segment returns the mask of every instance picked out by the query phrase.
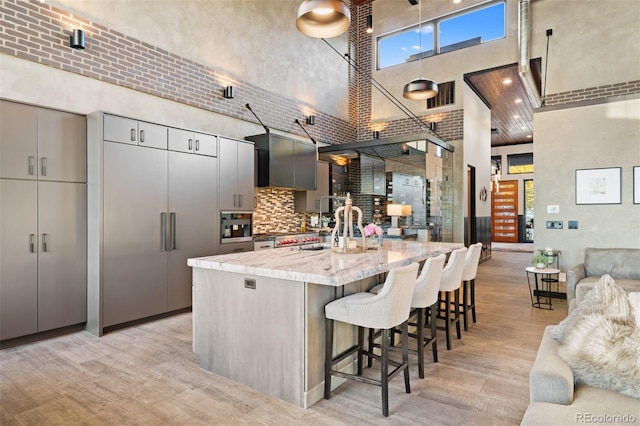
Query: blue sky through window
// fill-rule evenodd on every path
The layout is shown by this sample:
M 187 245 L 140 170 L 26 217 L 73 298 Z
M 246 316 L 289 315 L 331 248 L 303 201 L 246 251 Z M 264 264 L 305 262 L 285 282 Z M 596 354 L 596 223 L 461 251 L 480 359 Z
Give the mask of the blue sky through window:
M 438 24 L 440 47 L 442 52 L 464 47 L 478 43 L 505 37 L 505 6 L 504 1 L 491 6 L 475 10 L 468 13 L 441 20 Z M 420 44 L 418 26 L 378 39 L 378 65 L 379 69 L 408 62 L 412 60 L 416 60 Z M 423 57 L 432 55 L 434 48 L 434 23 L 422 24 L 422 47 Z

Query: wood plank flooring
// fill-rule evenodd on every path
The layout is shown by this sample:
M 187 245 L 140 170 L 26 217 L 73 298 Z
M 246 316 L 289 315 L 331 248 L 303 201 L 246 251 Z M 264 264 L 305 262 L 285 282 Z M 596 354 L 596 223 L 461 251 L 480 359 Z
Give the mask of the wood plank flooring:
M 380 388 L 350 381 L 334 391 L 330 400 L 323 400 L 306 410 L 262 394 L 200 369 L 191 345 L 191 314 L 187 313 L 119 330 L 97 338 L 83 331 L 2 350 L 0 354 L 0 424 L 5 425 L 284 425 L 366 425 L 370 424 L 473 425 L 519 425 L 529 400 L 528 376 L 545 326 L 557 323 L 566 316 L 566 301 L 554 299 L 554 311 L 531 308 L 524 268 L 530 264 L 531 253 L 494 252 L 492 259 L 480 265 L 476 282 L 478 322 L 471 325 L 460 341 L 454 338 L 452 351 L 446 351 L 443 334 L 439 334 L 439 363 L 434 364 L 427 348 L 425 379 L 417 379 L 416 355 L 410 355 L 412 392 L 406 395 L 401 375 L 390 382 L 390 418 L 381 416 Z

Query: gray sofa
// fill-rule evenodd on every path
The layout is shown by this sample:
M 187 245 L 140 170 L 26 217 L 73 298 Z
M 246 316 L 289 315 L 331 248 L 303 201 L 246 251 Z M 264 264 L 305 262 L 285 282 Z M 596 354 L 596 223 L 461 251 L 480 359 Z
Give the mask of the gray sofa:
M 603 275 L 608 274 L 615 280 L 616 284 L 622 287 L 627 291 L 640 291 L 640 249 L 624 248 L 585 248 L 584 263 L 575 266 L 567 272 L 567 300 L 570 305 L 570 310 L 574 307 Z
M 585 385 L 574 385 L 574 379 L 571 367 L 557 354 L 560 343 L 553 338 L 550 333 L 553 326 L 548 326 L 545 330 L 533 367 L 530 373 L 530 404 L 526 411 L 521 424 L 525 426 L 538 425 L 543 426 L 593 423 L 608 424 L 640 424 L 640 401 L 611 390 L 597 388 Z
M 592 423 L 607 424 L 640 424 L 640 401 L 636 399 L 611 390 L 598 388 L 582 384 L 575 385 L 572 369 L 558 354 L 561 343 L 552 337 L 551 332 L 555 326 L 548 326 L 545 330 L 534 364 L 530 373 L 530 404 L 522 421 L 522 425 L 555 425 Z M 629 292 L 640 292 L 640 249 L 616 249 L 586 248 L 584 263 L 576 266 L 567 272 L 567 297 L 570 302 L 569 311 L 570 313 L 605 273 L 614 278 L 615 283 Z

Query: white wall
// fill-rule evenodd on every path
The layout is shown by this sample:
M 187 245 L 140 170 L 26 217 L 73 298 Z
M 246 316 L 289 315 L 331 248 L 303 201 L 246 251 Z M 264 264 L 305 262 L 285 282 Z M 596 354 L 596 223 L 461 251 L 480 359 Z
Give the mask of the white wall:
M 542 110 L 534 113 L 534 125 L 536 134 L 534 153 L 536 173 L 535 196 L 535 248 L 553 247 L 562 250 L 561 267 L 567 269 L 583 261 L 585 247 L 617 247 L 640 248 L 640 204 L 633 204 L 632 168 L 640 165 L 640 100 L 636 95 L 635 99 L 556 110 Z M 622 203 L 612 205 L 575 205 L 575 169 L 605 168 L 622 167 Z M 548 230 L 544 228 L 545 221 L 563 221 L 564 228 L 560 230 Z M 547 205 L 559 205 L 559 214 L 547 214 Z M 577 230 L 568 229 L 568 220 L 579 221 Z

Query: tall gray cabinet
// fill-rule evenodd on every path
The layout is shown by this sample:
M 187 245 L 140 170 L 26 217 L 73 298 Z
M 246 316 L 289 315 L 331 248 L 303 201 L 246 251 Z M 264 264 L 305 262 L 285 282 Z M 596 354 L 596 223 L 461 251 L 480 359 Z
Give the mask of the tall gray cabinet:
M 12 338 L 85 322 L 87 317 L 86 290 L 86 253 L 87 245 L 86 222 L 86 120 L 83 116 L 0 100 L 0 340 Z
M 180 309 L 191 306 L 191 270 L 186 263 L 188 258 L 215 254 L 218 250 L 219 230 L 217 181 L 218 177 L 217 136 L 202 134 L 203 150 L 195 150 L 195 139 L 191 150 L 186 149 L 183 130 L 103 113 L 90 114 L 88 121 L 90 138 L 88 150 L 89 166 L 88 184 L 89 204 L 89 316 L 86 329 L 100 336 L 107 327 Z

